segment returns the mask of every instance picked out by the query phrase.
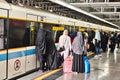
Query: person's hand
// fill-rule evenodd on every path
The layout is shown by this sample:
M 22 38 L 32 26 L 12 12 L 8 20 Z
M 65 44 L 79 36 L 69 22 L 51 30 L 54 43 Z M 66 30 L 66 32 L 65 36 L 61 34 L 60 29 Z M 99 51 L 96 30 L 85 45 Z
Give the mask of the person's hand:
M 70 50 L 70 53 L 73 53 L 73 50 Z

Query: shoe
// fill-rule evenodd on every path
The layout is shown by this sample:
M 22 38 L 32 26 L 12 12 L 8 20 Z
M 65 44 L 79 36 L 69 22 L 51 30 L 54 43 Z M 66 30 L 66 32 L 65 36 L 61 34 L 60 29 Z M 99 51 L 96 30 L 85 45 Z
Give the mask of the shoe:
M 98 59 L 99 57 L 100 56 L 96 55 L 95 54 L 94 59 Z
M 101 53 L 99 56 L 100 57 L 102 57 Z
M 78 73 L 77 72 L 73 72 L 73 74 L 77 75 Z
M 44 73 L 43 72 L 41 69 L 37 71 L 40 73 Z

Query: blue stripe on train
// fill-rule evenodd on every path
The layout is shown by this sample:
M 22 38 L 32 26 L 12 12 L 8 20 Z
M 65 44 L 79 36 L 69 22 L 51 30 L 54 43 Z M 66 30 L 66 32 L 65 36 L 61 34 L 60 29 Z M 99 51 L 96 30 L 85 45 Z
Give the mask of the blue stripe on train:
M 18 51 L 20 52 L 16 52 L 10 53 L 8 55 L 8 60 L 11 59 L 21 57 L 25 56 L 26 52 L 25 54 L 25 51 Z
M 6 60 L 6 54 L 0 54 L 0 61 L 2 61 Z
M 26 56 L 35 54 L 35 49 L 30 49 L 32 50 L 27 50 L 26 52 Z
M 27 56 L 35 54 L 35 49 L 30 49 L 32 50 L 22 51 L 10 53 L 8 55 L 8 60 L 11 59 L 17 58 L 20 57 Z M 2 61 L 6 60 L 6 54 L 0 54 L 0 61 Z

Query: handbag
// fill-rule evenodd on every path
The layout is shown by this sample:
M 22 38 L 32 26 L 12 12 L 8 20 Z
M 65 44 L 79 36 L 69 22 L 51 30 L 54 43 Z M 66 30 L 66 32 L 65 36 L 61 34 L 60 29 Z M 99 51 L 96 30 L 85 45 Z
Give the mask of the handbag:
M 59 52 L 61 52 L 65 50 L 65 47 L 63 46 L 64 47 L 60 47 Z
M 58 51 L 61 52 L 65 50 L 64 44 L 62 47 L 60 47 Z M 64 43 L 65 45 L 66 42 L 66 38 Z
M 57 53 L 57 65 L 58 67 L 61 66 L 64 60 L 64 55 L 61 55 L 58 51 Z

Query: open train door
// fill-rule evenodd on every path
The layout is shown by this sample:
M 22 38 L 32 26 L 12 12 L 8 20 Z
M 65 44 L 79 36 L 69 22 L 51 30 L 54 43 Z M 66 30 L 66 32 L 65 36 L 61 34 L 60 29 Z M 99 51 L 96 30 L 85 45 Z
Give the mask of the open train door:
M 0 9 L 0 80 L 1 80 L 5 79 L 7 75 L 6 70 L 7 72 L 7 44 L 6 46 L 7 40 L 7 30 L 6 30 L 8 26 L 8 22 L 9 24 L 7 17 L 8 19 L 9 12 L 8 14 L 8 10 L 4 9 Z
M 27 32 L 26 30 L 27 34 L 27 42 L 26 55 L 26 71 L 28 71 L 32 70 L 36 68 L 36 61 L 35 48 L 35 28 L 37 25 L 37 21 L 36 23 L 37 19 L 37 15 L 31 14 L 27 14 L 27 24 L 26 22 Z

